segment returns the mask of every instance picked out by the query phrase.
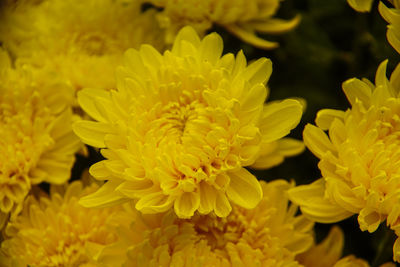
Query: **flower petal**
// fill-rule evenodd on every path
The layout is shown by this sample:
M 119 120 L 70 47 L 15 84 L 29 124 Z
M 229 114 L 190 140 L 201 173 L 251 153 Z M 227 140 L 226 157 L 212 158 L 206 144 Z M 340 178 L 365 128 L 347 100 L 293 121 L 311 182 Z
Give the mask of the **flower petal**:
M 358 99 L 367 107 L 370 105 L 372 92 L 371 93 L 371 88 L 364 82 L 358 79 L 354 78 L 353 78 L 344 82 L 342 85 L 343 90 L 348 100 L 352 106 L 355 104 L 357 98 Z
M 359 12 L 368 12 L 371 10 L 372 6 L 373 0 L 347 0 L 348 4 L 355 10 Z
M 263 114 L 259 124 L 260 129 L 262 136 L 263 142 L 271 142 L 279 139 L 283 137 L 289 133 L 300 121 L 302 114 L 303 109 L 299 101 L 291 99 L 288 99 L 283 101 L 269 103 L 264 106 Z
M 85 207 L 95 207 L 102 208 L 119 204 L 127 201 L 127 198 L 117 191 L 116 188 L 120 185 L 122 181 L 118 179 L 112 180 L 107 182 L 100 187 L 97 191 L 80 199 L 78 203 Z
M 227 195 L 231 201 L 240 206 L 249 209 L 253 208 L 259 203 L 262 198 L 263 194 L 261 186 L 256 177 L 244 168 L 241 168 L 237 171 L 228 173 L 230 180 L 229 186 L 228 186 L 226 191 Z
M 332 223 L 340 221 L 354 214 L 347 211 L 332 202 L 324 197 L 325 187 L 325 183 L 323 177 L 309 185 L 302 185 L 288 190 L 289 199 L 297 205 L 299 205 L 302 212 L 306 217 L 317 222 L 326 223 Z
M 176 214 L 179 218 L 189 218 L 193 216 L 195 211 L 198 209 L 200 202 L 200 198 L 197 192 L 185 192 L 179 196 L 175 201 L 174 205 L 174 209 Z
M 321 109 L 317 114 L 315 121 L 317 126 L 323 130 L 328 130 L 330 127 L 335 118 L 342 120 L 343 120 L 345 112 L 340 110 L 330 109 Z
M 334 152 L 337 150 L 336 149 L 331 142 L 328 137 L 323 131 L 323 130 L 313 125 L 309 124 L 307 124 L 303 132 L 303 139 L 305 144 L 310 151 L 319 158 L 321 159 L 327 152 Z
M 113 130 L 109 124 L 105 123 L 89 121 L 82 120 L 74 123 L 72 127 L 76 135 L 85 143 L 91 146 L 102 148 L 106 146 L 104 143 L 105 135 L 113 132 Z
M 173 199 L 159 191 L 159 192 L 154 193 L 152 194 L 148 194 L 139 199 L 135 206 L 137 210 L 138 210 L 145 214 L 151 214 L 158 213 L 166 211 L 173 206 Z

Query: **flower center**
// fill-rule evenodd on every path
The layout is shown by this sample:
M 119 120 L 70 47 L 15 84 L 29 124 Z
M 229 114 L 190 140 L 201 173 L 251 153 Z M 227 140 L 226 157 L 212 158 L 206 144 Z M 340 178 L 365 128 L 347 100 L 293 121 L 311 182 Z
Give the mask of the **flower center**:
M 176 102 L 169 103 L 162 108 L 158 118 L 151 122 L 151 132 L 153 136 L 159 145 L 164 142 L 170 143 L 173 142 L 181 145 L 185 136 L 190 135 L 195 127 L 195 122 L 199 115 L 199 110 L 204 109 L 204 105 L 196 101 L 191 103 L 186 105 L 182 105 Z
M 91 34 L 87 34 L 79 36 L 76 41 L 77 45 L 88 55 L 93 56 L 100 56 L 106 53 L 109 49 L 107 43 L 107 39 L 103 34 L 97 33 L 89 33 Z

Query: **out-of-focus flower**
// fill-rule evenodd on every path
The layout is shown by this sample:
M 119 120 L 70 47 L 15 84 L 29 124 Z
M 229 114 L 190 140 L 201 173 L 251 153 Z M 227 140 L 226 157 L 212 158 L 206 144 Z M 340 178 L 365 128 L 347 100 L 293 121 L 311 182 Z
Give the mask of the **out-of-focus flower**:
M 71 130 L 72 120 L 72 113 L 64 100 L 71 99 L 71 89 L 64 84 L 54 82 L 50 79 L 41 82 L 37 77 L 35 71 L 26 67 L 12 69 L 8 55 L 0 49 L 0 173 L 0 225 L 4 224 L 7 215 L 17 209 L 28 193 L 32 185 L 44 182 L 59 184 L 63 183 L 69 179 L 72 165 L 75 159 L 74 154 L 79 148 L 81 143 Z
M 341 258 L 344 245 L 344 235 L 342 231 L 339 227 L 335 226 L 331 228 L 331 229 L 327 237 L 320 243 L 315 245 L 305 252 L 301 254 L 299 254 L 296 258 L 301 264 L 307 267 L 368 267 L 370 266 L 365 260 L 354 257 L 356 256 L 351 255 Z M 396 265 L 393 263 L 385 263 L 379 267 L 393 267 Z
M 348 4 L 355 10 L 359 12 L 368 12 L 371 10 L 372 6 L 374 0 L 347 0 Z
M 335 226 L 331 228 L 331 229 L 328 235 L 322 242 L 318 244 L 314 244 L 311 248 L 303 253 L 298 255 L 296 258 L 302 265 L 310 267 L 329 267 L 333 266 L 337 263 L 341 256 L 344 245 L 344 237 L 343 233 L 339 227 Z
M 385 74 L 387 61 L 384 61 L 377 70 L 375 86 L 367 80 L 350 79 L 343 84 L 343 89 L 352 107 L 346 111 L 324 109 L 318 112 L 316 120 L 317 127 L 312 125 L 306 125 L 303 135 L 305 144 L 320 160 L 318 165 L 322 174 L 322 178 L 309 185 L 300 186 L 289 191 L 291 200 L 300 206 L 303 214 L 316 221 L 328 223 L 340 221 L 354 214 L 358 214 L 358 220 L 361 230 L 375 231 L 383 220 L 399 235 L 400 231 L 400 193 L 398 189 L 400 185 L 400 116 L 400 99 L 399 95 L 400 85 L 400 70 L 398 66 L 388 82 Z M 394 246 L 394 260 L 400 261 L 399 239 Z M 328 130 L 329 136 L 324 132 Z
M 6 48 L 12 52 L 17 61 L 31 64 L 40 67 L 45 67 L 72 84 L 77 90 L 84 87 L 109 89 L 115 87 L 115 67 L 121 63 L 122 57 L 126 49 L 139 47 L 142 43 L 149 43 L 160 49 L 163 47 L 163 38 L 154 17 L 155 11 L 149 10 L 143 13 L 140 10 L 141 1 L 111 0 L 47 0 L 39 1 L 24 0 L 5 4 L 0 11 L 2 19 L 0 25 L 0 40 Z
M 389 23 L 387 33 L 387 38 L 390 44 L 395 48 L 398 53 L 400 53 L 400 1 L 398 0 L 393 0 L 392 3 L 394 7 L 393 8 L 389 8 L 384 4 L 381 1 L 378 6 L 380 13 L 385 20 Z
M 302 106 L 299 101 L 290 99 L 263 105 L 268 93 L 265 84 L 271 74 L 272 68 L 270 60 L 262 58 L 247 66 L 243 53 L 239 52 L 236 59 L 231 53 L 221 57 L 223 47 L 222 40 L 218 34 L 213 33 L 200 40 L 195 31 L 190 27 L 186 27 L 179 33 L 171 51 L 167 51 L 162 55 L 149 45 L 142 46 L 140 50 L 129 50 L 125 57 L 125 65 L 118 69 L 117 89 L 109 92 L 97 90 L 82 90 L 78 96 L 79 105 L 97 121 L 80 121 L 74 124 L 74 132 L 87 144 L 102 148 L 101 152 L 106 159 L 92 166 L 89 171 L 97 179 L 108 180 L 99 192 L 82 199 L 83 206 L 100 206 L 131 199 L 137 199 L 136 208 L 145 213 L 157 213 L 166 211 L 173 206 L 179 218 L 190 218 L 197 209 L 202 215 L 214 211 L 218 217 L 226 217 L 231 211 L 230 201 L 244 208 L 254 208 L 262 198 L 262 191 L 258 181 L 244 166 L 268 167 L 282 162 L 285 156 L 297 154 L 303 150 L 302 142 L 290 139 L 280 139 L 299 123 L 302 112 Z
M 267 33 L 274 34 L 286 32 L 296 27 L 300 21 L 300 16 L 297 16 L 290 20 L 279 19 L 274 17 L 280 5 L 280 0 L 180 0 L 148 0 L 151 4 L 164 9 L 158 16 L 158 20 L 162 28 L 166 29 L 166 43 L 172 43 L 178 31 L 183 27 L 187 25 L 191 26 L 202 36 L 215 24 L 220 25 L 244 41 L 259 48 L 268 49 L 276 48 L 278 43 L 265 40 L 257 36 L 256 33 Z
M 101 251 L 98 261 L 106 266 L 147 266 L 275 266 L 288 267 L 301 266 L 295 259 L 296 255 L 309 249 L 313 243 L 312 222 L 306 219 L 301 215 L 296 215 L 297 207 L 289 204 L 286 192 L 292 185 L 283 180 L 278 180 L 268 183 L 260 182 L 265 196 L 257 207 L 251 210 L 245 209 L 235 205 L 230 215 L 225 218 L 217 218 L 214 214 L 206 215 L 197 214 L 189 220 L 177 218 L 173 212 L 154 215 L 144 215 L 134 210 L 130 216 L 121 216 L 126 219 L 119 225 L 119 241 Z
M 109 228 L 115 215 L 121 208 L 117 207 L 98 209 L 87 209 L 78 204 L 78 200 L 82 196 L 94 191 L 98 186 L 94 183 L 84 188 L 80 181 L 76 181 L 68 185 L 62 186 L 51 186 L 50 196 L 42 192 L 37 196 L 29 196 L 26 200 L 20 214 L 10 222 L 6 228 L 5 235 L 6 239 L 2 242 L 1 249 L 3 254 L 0 258 L 0 265 L 6 266 L 97 266 L 92 259 L 92 251 L 115 242 L 117 237 Z

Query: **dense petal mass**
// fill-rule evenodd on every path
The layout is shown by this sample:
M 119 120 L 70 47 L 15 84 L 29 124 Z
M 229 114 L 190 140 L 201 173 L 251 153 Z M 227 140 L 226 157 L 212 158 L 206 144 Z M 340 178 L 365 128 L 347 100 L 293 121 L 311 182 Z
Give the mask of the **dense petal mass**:
M 270 183 L 261 182 L 261 186 L 264 193 L 264 199 L 253 209 L 244 209 L 234 204 L 232 213 L 225 218 L 219 218 L 212 214 L 208 215 L 195 214 L 190 220 L 177 218 L 175 214 L 168 212 L 163 214 L 149 215 L 144 215 L 134 210 L 124 210 L 119 230 L 118 241 L 102 250 L 98 258 L 100 265 L 107 266 L 219 266 L 270 266 L 289 267 L 302 266 L 295 260 L 295 256 L 308 250 L 313 242 L 312 229 L 313 223 L 300 215 L 295 215 L 297 210 L 295 206 L 290 205 L 285 193 L 292 185 L 283 180 L 277 180 Z
M 0 258 L 0 266 L 98 266 L 94 262 L 92 252 L 116 241 L 117 235 L 109 231 L 108 227 L 110 227 L 119 207 L 100 209 L 87 209 L 78 204 L 79 197 L 87 194 L 99 187 L 94 183 L 83 188 L 82 181 L 75 181 L 69 185 L 52 187 L 50 196 L 42 192 L 37 197 L 29 196 L 24 204 L 21 214 L 9 223 L 5 232 L 5 239 L 1 245 L 1 253 L 6 256 Z
M 186 27 L 179 33 L 171 50 L 161 54 L 149 45 L 143 45 L 140 50 L 127 50 L 123 64 L 117 71 L 117 89 L 102 93 L 92 89 L 79 91 L 78 100 L 82 108 L 97 121 L 81 121 L 74 124 L 74 131 L 85 143 L 102 148 L 101 152 L 106 159 L 92 166 L 90 171 L 96 179 L 109 180 L 104 186 L 113 183 L 115 197 L 111 197 L 112 191 L 104 190 L 93 198 L 89 196 L 80 202 L 86 206 L 96 206 L 113 201 L 105 198 L 119 199 L 122 194 L 126 199 L 137 199 L 136 208 L 145 213 L 165 212 L 172 207 L 180 218 L 189 218 L 197 211 L 204 214 L 214 211 L 218 216 L 225 217 L 231 210 L 230 201 L 245 208 L 254 208 L 263 196 L 258 180 L 244 167 L 257 163 L 259 167 L 269 167 L 280 163 L 284 157 L 302 152 L 302 144 L 298 141 L 281 139 L 299 123 L 302 113 L 302 104 L 294 99 L 264 104 L 268 93 L 265 85 L 272 71 L 271 61 L 264 57 L 248 65 L 242 51 L 235 58 L 232 54 L 222 55 L 223 46 L 221 37 L 214 32 L 201 40 L 192 28 Z
M 164 45 L 162 33 L 155 20 L 155 10 L 151 9 L 141 13 L 141 1 L 107 0 L 90 0 L 86 1 L 72 0 L 44 0 L 42 1 L 4 1 L 8 4 L 3 4 L 0 13 L 2 20 L 0 24 L 0 41 L 4 47 L 10 50 L 17 59 L 17 63 L 28 63 L 33 65 L 50 69 L 48 75 L 55 75 L 72 84 L 76 90 L 86 87 L 108 89 L 115 87 L 115 67 L 121 63 L 123 54 L 127 48 L 137 48 L 144 43 L 149 43 L 161 50 Z
M 41 77 L 35 70 L 25 66 L 14 69 L 10 67 L 10 61 L 6 53 L 0 50 L 0 169 L 0 226 L 4 221 L 4 217 L 19 206 L 27 195 L 32 185 L 44 182 L 59 184 L 63 183 L 70 178 L 70 172 L 75 159 L 74 155 L 80 147 L 81 143 L 72 131 L 71 125 L 73 120 L 72 112 L 68 107 L 66 99 L 72 99 L 70 86 L 58 81 L 54 81 L 49 77 Z M 55 90 L 58 94 L 54 95 Z
M 254 46 L 264 49 L 272 49 L 278 47 L 279 43 L 266 40 L 256 35 L 259 33 L 267 33 L 274 34 L 286 32 L 296 27 L 300 21 L 300 16 L 296 16 L 290 20 L 278 19 L 274 17 L 279 8 L 280 0 L 195 0 L 145 0 L 157 7 L 164 9 L 156 16 L 161 27 L 166 29 L 166 43 L 172 43 L 177 32 L 186 25 L 192 26 L 200 35 L 204 35 L 214 24 L 220 25 L 244 41 Z
M 399 89 L 395 86 L 399 73 L 395 71 L 389 81 L 386 77 L 386 60 L 378 68 L 374 88 L 371 82 L 354 79 L 350 79 L 343 84 L 343 88 L 352 107 L 345 112 L 329 110 L 320 111 L 317 116 L 317 126 L 307 125 L 303 131 L 305 145 L 321 160 L 318 165 L 322 175 L 321 179 L 309 185 L 303 185 L 289 191 L 289 195 L 292 201 L 300 205 L 302 211 L 307 217 L 320 222 L 337 222 L 353 214 L 358 214 L 358 220 L 361 230 L 375 231 L 384 220 L 400 236 L 400 204 L 398 200 L 400 196 L 400 140 L 400 104 Z M 394 245 L 394 261 L 400 261 L 398 246 Z M 323 130 L 328 130 L 327 135 Z

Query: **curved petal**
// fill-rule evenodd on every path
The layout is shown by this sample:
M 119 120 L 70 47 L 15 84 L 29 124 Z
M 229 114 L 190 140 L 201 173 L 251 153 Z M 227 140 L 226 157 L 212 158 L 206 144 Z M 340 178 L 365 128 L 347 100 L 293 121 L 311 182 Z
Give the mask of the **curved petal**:
M 82 120 L 74 123 L 72 127 L 74 132 L 83 142 L 91 146 L 102 148 L 105 147 L 104 140 L 106 134 L 114 132 L 113 131 L 109 124 L 105 123 L 89 121 Z
M 110 98 L 110 92 L 109 92 L 105 90 L 88 88 L 82 90 L 77 93 L 77 96 L 78 102 L 81 107 L 89 116 L 98 121 L 103 122 L 107 122 L 107 118 L 103 116 L 96 106 L 95 101 L 96 103 L 96 98 L 101 97 L 106 99 Z
M 303 110 L 302 106 L 299 101 L 291 99 L 286 99 L 286 100 L 274 102 L 265 105 L 263 110 L 263 114 L 261 119 L 259 123 L 259 127 L 262 135 L 263 142 L 271 142 L 279 139 L 285 136 L 294 128 L 295 128 L 300 121 L 302 114 Z
M 328 130 L 335 118 L 336 119 L 343 120 L 345 112 L 340 110 L 330 109 L 323 109 L 319 111 L 318 112 L 315 121 L 317 126 L 323 130 Z
M 288 190 L 289 199 L 297 205 L 299 205 L 302 212 L 306 217 L 314 221 L 324 223 L 332 223 L 340 221 L 354 214 L 347 211 L 332 202 L 324 197 L 325 185 L 323 178 L 322 178 L 309 185 L 302 185 Z
M 240 39 L 258 48 L 265 49 L 273 49 L 278 47 L 280 45 L 276 42 L 273 42 L 265 40 L 257 36 L 256 36 L 254 32 L 250 32 L 235 24 L 231 24 L 227 25 L 224 25 L 224 27 L 235 35 Z
M 173 204 L 173 200 L 172 197 L 166 195 L 159 191 L 158 192 L 151 194 L 149 194 L 141 198 L 136 204 L 135 208 L 145 214 L 151 214 L 158 213 L 166 211 L 170 208 L 171 208 Z
M 229 215 L 232 209 L 232 208 L 227 197 L 224 192 L 223 192 L 219 190 L 219 191 L 216 192 L 216 198 L 214 210 L 216 216 L 221 217 L 225 217 Z
M 368 12 L 371 10 L 372 6 L 373 0 L 347 0 L 348 4 L 355 10 L 359 12 Z
M 358 79 L 354 78 L 353 78 L 346 81 L 342 84 L 342 88 L 348 100 L 352 106 L 355 104 L 357 98 L 358 99 L 367 107 L 370 105 L 372 92 L 371 93 L 371 88 L 364 82 Z
M 229 186 L 228 186 L 226 191 L 227 195 L 231 201 L 240 206 L 245 208 L 250 209 L 254 208 L 261 200 L 263 195 L 262 189 L 260 184 L 256 177 L 244 168 L 241 168 L 237 171 L 228 173 L 230 180 Z
M 175 201 L 174 205 L 174 209 L 176 214 L 179 218 L 189 218 L 193 216 L 195 211 L 198 209 L 200 202 L 200 198 L 197 192 L 185 192 L 179 196 Z
M 119 204 L 129 200 L 115 189 L 121 184 L 121 180 L 111 180 L 102 185 L 97 191 L 80 199 L 78 203 L 85 207 L 97 207 L 102 208 Z
M 293 29 L 294 28 L 299 24 L 301 20 L 301 16 L 300 15 L 296 15 L 293 19 L 287 20 L 280 19 L 276 18 L 272 18 L 265 21 L 259 22 L 253 22 L 247 23 L 251 28 L 258 32 L 274 34 L 283 33 Z
M 309 124 L 307 124 L 303 132 L 303 139 L 305 144 L 310 151 L 319 158 L 321 159 L 328 151 L 334 152 L 337 150 L 336 149 L 331 142 L 326 134 L 319 128 L 313 125 Z

